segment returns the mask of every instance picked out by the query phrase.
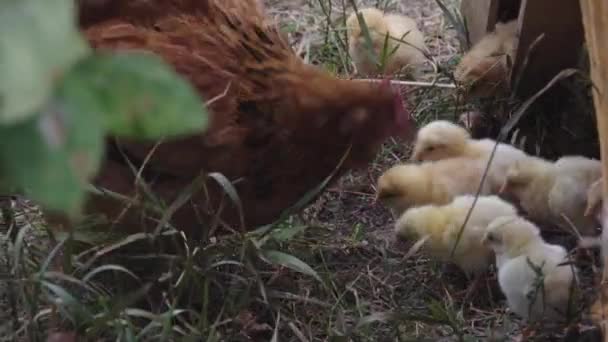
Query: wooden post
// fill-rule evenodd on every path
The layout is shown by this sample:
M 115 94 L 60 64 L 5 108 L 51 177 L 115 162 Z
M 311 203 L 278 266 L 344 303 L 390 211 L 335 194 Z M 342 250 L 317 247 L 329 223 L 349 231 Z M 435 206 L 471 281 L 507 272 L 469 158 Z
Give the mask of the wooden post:
M 469 39 L 472 45 L 477 42 L 489 31 L 493 30 L 495 24 L 497 19 L 499 0 L 463 0 L 461 3 L 461 16 L 465 19 L 469 33 Z
M 520 13 L 518 17 L 519 25 L 519 42 L 515 59 L 513 77 L 519 75 L 531 45 L 540 35 L 545 34 L 543 38 L 530 53 L 529 60 L 521 79 L 518 94 L 524 99 L 534 94 L 563 69 L 576 67 L 578 60 L 578 54 L 584 40 L 584 34 L 581 19 L 579 0 L 523 0 L 520 7 Z
M 599 138 L 604 181 L 603 186 L 602 230 L 602 245 L 603 267 L 602 284 L 600 292 L 606 294 L 608 286 L 608 192 L 608 89 L 608 2 L 595 0 L 580 0 L 580 4 L 584 26 L 586 42 L 589 53 L 591 78 L 594 85 L 593 94 Z M 608 341 L 608 337 L 606 333 L 606 321 L 600 324 L 604 337 L 604 341 Z M 600 295 L 599 302 L 606 305 L 606 299 Z M 607 312 L 603 307 L 602 311 Z

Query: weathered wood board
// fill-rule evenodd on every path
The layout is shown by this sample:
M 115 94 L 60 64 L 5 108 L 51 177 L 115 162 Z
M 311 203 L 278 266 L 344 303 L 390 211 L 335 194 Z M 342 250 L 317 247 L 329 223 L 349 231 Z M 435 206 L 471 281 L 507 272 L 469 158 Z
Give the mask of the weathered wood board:
M 544 32 L 544 39 L 537 44 L 529 58 L 518 89 L 519 95 L 526 97 L 540 89 L 553 77 L 563 69 L 576 66 L 579 59 L 580 47 L 584 41 L 584 37 L 579 0 L 462 0 L 461 7 L 461 14 L 466 21 L 469 29 L 469 40 L 474 44 L 488 32 L 493 30 L 496 22 L 513 19 L 514 15 L 518 19 L 519 33 L 520 38 L 517 55 L 514 60 L 514 67 L 513 80 L 521 71 L 529 51 L 531 44 Z
M 482 38 L 487 32 L 492 30 L 497 19 L 498 9 L 498 4 L 499 0 L 463 0 L 461 3 L 461 14 L 465 21 L 469 32 L 469 40 L 473 45 Z
M 584 41 L 584 33 L 580 8 L 579 0 L 522 0 L 519 17 L 519 40 L 518 49 L 514 63 L 513 81 L 526 65 L 520 82 L 519 95 L 526 97 L 534 93 L 540 89 L 558 73 L 562 70 L 567 68 L 576 67 L 580 56 L 580 49 Z M 544 34 L 542 40 L 530 51 L 531 44 L 542 34 Z M 530 52 L 527 64 L 526 58 Z
M 581 8 L 587 46 L 589 53 L 591 78 L 594 85 L 593 94 L 599 139 L 604 181 L 608 175 L 608 2 L 595 0 L 581 0 Z M 605 315 L 608 289 L 608 182 L 603 181 L 603 197 L 602 242 L 603 270 L 602 279 L 600 288 L 601 294 L 591 308 L 591 312 L 595 322 L 601 327 L 604 341 L 608 341 L 608 321 Z

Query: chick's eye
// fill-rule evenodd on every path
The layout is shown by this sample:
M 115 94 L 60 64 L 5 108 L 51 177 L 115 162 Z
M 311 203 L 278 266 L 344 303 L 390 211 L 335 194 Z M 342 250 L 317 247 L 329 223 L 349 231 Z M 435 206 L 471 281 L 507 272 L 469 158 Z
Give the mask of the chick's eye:
M 431 152 L 435 150 L 435 146 L 428 146 L 426 149 L 426 151 Z
M 487 241 L 491 242 L 495 242 L 496 240 L 495 236 L 492 234 L 488 234 L 486 238 L 487 240 Z

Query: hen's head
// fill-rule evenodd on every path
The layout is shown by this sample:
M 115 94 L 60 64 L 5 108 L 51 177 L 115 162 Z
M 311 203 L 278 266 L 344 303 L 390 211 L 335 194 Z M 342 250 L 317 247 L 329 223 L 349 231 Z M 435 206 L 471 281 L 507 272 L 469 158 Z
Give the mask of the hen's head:
M 356 163 L 369 162 L 381 144 L 389 137 L 410 137 L 414 126 L 410 114 L 402 100 L 400 92 L 392 87 L 388 79 L 379 83 L 338 79 L 310 67 L 315 71 L 308 74 L 298 73 L 299 77 L 283 89 L 289 89 L 291 101 L 283 101 L 290 106 L 279 111 L 284 119 L 277 117 L 284 125 L 292 127 L 292 132 L 304 139 L 321 141 L 325 144 L 333 146 L 352 144 L 351 160 Z
M 424 126 L 418 131 L 411 158 L 412 161 L 434 161 L 452 157 L 461 156 L 464 152 L 471 135 L 462 127 L 445 120 L 436 120 Z

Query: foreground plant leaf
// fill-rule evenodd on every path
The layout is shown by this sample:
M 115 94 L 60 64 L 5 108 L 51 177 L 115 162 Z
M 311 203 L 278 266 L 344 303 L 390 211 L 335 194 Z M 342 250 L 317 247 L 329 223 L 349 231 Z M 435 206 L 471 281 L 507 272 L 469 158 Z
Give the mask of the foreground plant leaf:
M 51 96 L 56 82 L 61 79 L 61 75 L 80 59 L 89 53 L 88 47 L 76 28 L 75 19 L 75 6 L 73 0 L 3 0 L 0 15 L 0 92 L 0 124 L 13 124 L 29 118 L 46 103 Z
M 92 56 L 78 66 L 78 73 L 96 90 L 105 118 L 106 126 L 112 134 L 118 136 L 143 139 L 153 139 L 202 132 L 208 125 L 207 112 L 199 96 L 192 86 L 172 70 L 161 58 L 151 54 L 137 53 L 117 53 Z
M 90 177 L 94 175 L 99 166 L 103 152 L 103 124 L 95 94 L 91 92 L 76 74 L 70 73 L 65 78 L 52 99 L 41 112 L 23 122 L 13 125 L 0 126 L 0 138 L 3 142 L 0 146 L 0 174 L 3 181 L 16 187 L 48 209 L 75 215 L 79 212 L 84 199 L 85 187 Z

